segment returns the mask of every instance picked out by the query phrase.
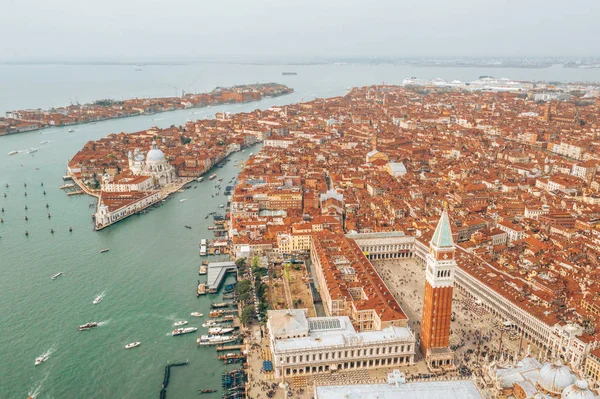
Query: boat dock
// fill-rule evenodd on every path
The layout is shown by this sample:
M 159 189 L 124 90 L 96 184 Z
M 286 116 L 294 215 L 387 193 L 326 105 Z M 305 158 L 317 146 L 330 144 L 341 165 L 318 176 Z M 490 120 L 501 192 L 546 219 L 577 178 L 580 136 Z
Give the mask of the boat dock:
M 206 285 L 209 293 L 216 293 L 218 290 L 227 273 L 234 272 L 238 271 L 235 262 L 226 261 L 228 262 L 217 262 L 209 263 L 207 269 L 207 280 Z
M 222 351 L 231 351 L 238 350 L 242 351 L 245 350 L 246 345 L 242 345 L 229 345 L 217 346 L 216 348 L 217 352 Z

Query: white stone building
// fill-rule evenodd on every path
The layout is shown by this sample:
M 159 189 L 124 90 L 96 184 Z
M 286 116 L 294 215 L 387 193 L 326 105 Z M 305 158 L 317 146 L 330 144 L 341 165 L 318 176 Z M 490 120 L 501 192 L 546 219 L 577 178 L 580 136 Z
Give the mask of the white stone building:
M 306 309 L 294 309 L 292 310 L 269 310 L 267 323 L 274 368 L 276 377 L 328 373 L 349 370 L 407 366 L 414 363 L 415 345 L 415 335 L 409 327 L 390 326 L 378 331 L 370 331 L 356 332 L 348 316 L 306 318 Z
M 152 176 L 155 186 L 160 187 L 164 186 L 175 181 L 176 177 L 176 171 L 174 167 L 169 164 L 163 152 L 158 147 L 155 141 L 153 140 L 151 149 L 145 157 L 137 148 L 132 154 L 131 150 L 128 154 L 128 158 L 129 168 L 134 175 L 141 175 Z

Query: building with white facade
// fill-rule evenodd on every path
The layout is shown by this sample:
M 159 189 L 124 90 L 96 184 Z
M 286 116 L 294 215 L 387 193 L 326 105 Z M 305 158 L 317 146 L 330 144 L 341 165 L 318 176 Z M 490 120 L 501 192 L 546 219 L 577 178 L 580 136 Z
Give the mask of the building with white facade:
M 394 259 L 405 259 L 412 258 L 415 244 L 415 236 L 407 236 L 402 232 L 396 231 L 394 232 L 360 233 L 345 234 L 347 238 L 354 240 L 369 260 Z
M 306 309 L 295 309 L 291 310 L 268 310 L 268 325 L 270 344 L 276 377 L 328 373 L 349 370 L 407 366 L 414 363 L 415 345 L 415 336 L 409 327 L 390 326 L 378 331 L 368 331 L 356 332 L 348 316 L 306 318 Z
M 134 175 L 138 175 L 151 176 L 156 187 L 161 187 L 166 185 L 175 181 L 176 177 L 176 171 L 174 167 L 169 164 L 163 152 L 158 147 L 156 141 L 153 140 L 151 150 L 144 156 L 137 148 L 132 154 L 131 150 L 128 154 L 128 160 L 129 168 Z
M 315 386 L 314 391 L 314 398 L 317 399 L 483 399 L 484 397 L 479 391 L 474 381 L 469 379 L 459 380 L 449 380 L 436 381 L 426 380 L 415 382 L 409 382 L 397 383 L 393 381 L 388 377 L 388 384 L 367 384 L 347 385 Z

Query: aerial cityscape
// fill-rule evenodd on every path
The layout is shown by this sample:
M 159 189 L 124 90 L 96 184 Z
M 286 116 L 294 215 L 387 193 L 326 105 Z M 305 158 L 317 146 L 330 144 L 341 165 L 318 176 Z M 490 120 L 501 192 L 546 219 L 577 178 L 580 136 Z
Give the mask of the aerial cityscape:
M 109 1 L 93 9 L 68 0 L 56 0 L 47 11 L 12 2 L 0 14 L 0 34 L 9 39 L 0 44 L 0 348 L 0 398 L 52 399 L 57 398 L 393 399 L 600 399 L 600 55 L 596 46 L 600 8 L 589 0 L 520 5 L 498 4 L 491 17 L 489 8 L 463 0 L 450 5 L 438 0 L 409 5 L 331 0 L 303 4 L 235 1 L 228 3 Z

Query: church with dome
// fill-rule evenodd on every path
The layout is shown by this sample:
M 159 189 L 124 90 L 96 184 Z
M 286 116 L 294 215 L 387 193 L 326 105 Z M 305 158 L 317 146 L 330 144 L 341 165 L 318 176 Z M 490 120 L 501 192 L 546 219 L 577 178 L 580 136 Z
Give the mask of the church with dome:
M 573 373 L 570 367 L 564 364 L 559 360 L 552 362 L 541 363 L 536 359 L 528 355 L 514 363 L 499 361 L 495 361 L 486 367 L 484 379 L 489 390 L 496 397 L 500 397 L 520 399 L 599 399 L 597 395 L 590 387 L 588 381 Z
M 135 176 L 151 176 L 156 187 L 161 187 L 174 182 L 176 179 L 176 171 L 174 167 L 169 164 L 163 152 L 158 147 L 157 142 L 153 140 L 151 148 L 145 156 L 136 148 L 134 152 L 129 151 L 128 156 L 129 169 Z

